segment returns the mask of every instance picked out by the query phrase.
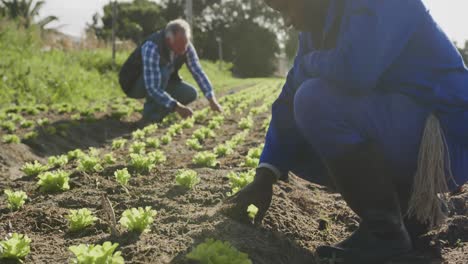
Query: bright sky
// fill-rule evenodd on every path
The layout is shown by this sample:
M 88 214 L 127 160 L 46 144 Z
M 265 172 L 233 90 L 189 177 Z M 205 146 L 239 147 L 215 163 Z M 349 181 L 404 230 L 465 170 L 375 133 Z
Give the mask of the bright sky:
M 46 0 L 46 5 L 41 15 L 55 15 L 60 18 L 60 22 L 53 25 L 56 26 L 61 25 L 60 30 L 70 35 L 79 36 L 83 33 L 86 23 L 90 23 L 93 14 L 97 12 L 102 12 L 102 6 L 111 0 Z M 468 6 L 468 0 L 423 0 L 431 12 L 442 28 L 446 31 L 450 38 L 456 41 L 461 45 L 468 39 L 468 18 L 467 14 Z

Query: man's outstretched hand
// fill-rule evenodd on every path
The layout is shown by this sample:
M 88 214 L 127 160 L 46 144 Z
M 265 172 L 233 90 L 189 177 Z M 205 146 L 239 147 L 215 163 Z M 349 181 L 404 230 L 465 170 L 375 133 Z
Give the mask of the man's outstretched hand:
M 219 104 L 215 96 L 212 96 L 212 97 L 208 99 L 210 106 L 211 110 L 217 112 L 221 112 L 219 113 L 223 112 L 222 106 Z
M 253 204 L 259 209 L 254 222 L 259 223 L 262 221 L 271 204 L 273 193 L 273 185 L 276 181 L 276 178 L 270 170 L 266 168 L 258 168 L 256 174 L 254 181 L 236 194 L 228 199 L 225 204 L 224 213 L 235 220 L 245 223 L 251 222 L 248 216 L 247 209 L 249 205 Z
M 191 117 L 193 115 L 193 111 L 190 108 L 179 103 L 178 102 L 175 108 L 175 111 L 184 119 Z

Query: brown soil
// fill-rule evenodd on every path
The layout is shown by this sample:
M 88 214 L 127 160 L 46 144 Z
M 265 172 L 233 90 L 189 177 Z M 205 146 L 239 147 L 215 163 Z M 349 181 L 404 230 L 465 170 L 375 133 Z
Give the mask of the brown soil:
M 127 263 L 188 263 L 184 257 L 193 247 L 209 237 L 230 242 L 241 251 L 246 252 L 254 263 L 267 264 L 333 263 L 317 260 L 312 252 L 319 245 L 335 243 L 349 235 L 358 226 L 358 219 L 347 207 L 339 195 L 329 193 L 325 188 L 311 184 L 294 176 L 286 183 L 276 185 L 272 207 L 260 226 L 243 225 L 226 217 L 218 211 L 229 190 L 228 172 L 248 170 L 240 166 L 248 149 L 259 146 L 263 142 L 264 132 L 261 125 L 268 114 L 256 116 L 256 127 L 250 132 L 245 144 L 239 147 L 234 155 L 220 159 L 220 166 L 214 169 L 198 168 L 192 165 L 191 160 L 196 152 L 187 149 L 185 142 L 195 128 L 184 131 L 183 135 L 175 137 L 173 143 L 162 148 L 168 158 L 168 162 L 158 167 L 149 174 L 135 177 L 131 180 L 128 194 L 113 181 L 113 172 L 124 166 L 128 153 L 124 151 L 113 152 L 118 159 L 117 165 L 109 167 L 102 173 L 89 175 L 74 173 L 71 178 L 71 190 L 60 194 L 46 195 L 37 191 L 35 179 L 23 177 L 19 169 L 27 160 L 44 160 L 51 155 L 63 154 L 72 149 L 94 147 L 109 153 L 111 140 L 117 137 L 129 138 L 135 127 L 134 123 L 140 116 L 135 115 L 125 121 L 110 118 L 103 114 L 91 122 L 71 122 L 62 116 L 47 114 L 55 125 L 67 123 L 66 133 L 52 135 L 42 134 L 34 141 L 16 145 L 0 144 L 0 190 L 7 188 L 26 191 L 31 198 L 19 212 L 7 211 L 5 200 L 0 198 L 0 238 L 13 231 L 26 234 L 32 239 L 31 254 L 26 258 L 25 263 L 68 263 L 71 256 L 67 248 L 81 243 L 95 244 L 110 241 L 117 242 Z M 426 245 L 422 249 L 391 263 L 468 263 L 468 192 L 452 196 L 453 213 L 445 226 L 429 235 L 430 246 Z M 67 222 L 64 217 L 69 209 L 90 208 L 99 217 L 104 219 L 100 198 L 103 193 L 107 194 L 114 207 L 117 218 L 126 208 L 151 206 L 159 212 L 150 232 L 139 236 L 127 233 L 112 237 L 106 222 L 100 219 L 94 227 L 78 233 L 70 233 L 67 229 Z M 185 191 L 175 186 L 174 174 L 180 168 L 194 168 L 203 180 L 194 190 Z M 237 127 L 238 117 L 227 118 L 223 128 L 216 130 L 218 137 L 206 141 L 203 146 L 207 151 L 241 131 Z M 161 136 L 165 130 L 161 128 L 156 132 L 155 137 Z M 67 168 L 74 168 L 73 162 Z

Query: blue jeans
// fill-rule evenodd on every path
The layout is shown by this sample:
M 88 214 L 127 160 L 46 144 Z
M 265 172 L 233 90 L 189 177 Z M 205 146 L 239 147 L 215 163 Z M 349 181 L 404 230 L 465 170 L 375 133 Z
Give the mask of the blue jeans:
M 128 94 L 129 97 L 137 99 L 146 98 L 146 101 L 144 105 L 143 117 L 146 121 L 153 122 L 159 122 L 163 120 L 171 111 L 161 104 L 157 102 L 148 94 L 143 75 L 137 81 L 132 90 Z M 198 96 L 197 90 L 190 85 L 182 81 L 167 81 L 167 76 L 163 76 L 163 89 L 177 101 L 183 105 L 187 105 L 196 100 Z
M 416 170 L 420 144 L 426 120 L 431 111 L 405 95 L 394 93 L 375 92 L 369 95 L 361 96 L 346 95 L 329 82 L 318 79 L 312 79 L 303 83 L 295 95 L 294 107 L 296 124 L 310 146 L 320 157 L 331 158 L 339 156 L 346 152 L 348 148 L 367 142 L 372 142 L 383 151 L 383 154 L 397 173 L 397 182 L 412 182 L 414 174 Z M 464 146 L 447 138 L 448 143 L 452 172 L 458 185 L 462 185 L 467 181 L 468 169 L 468 149 Z M 310 161 L 297 164 L 291 171 L 303 174 L 310 174 L 313 167 Z M 453 182 L 449 182 L 451 187 L 455 187 Z

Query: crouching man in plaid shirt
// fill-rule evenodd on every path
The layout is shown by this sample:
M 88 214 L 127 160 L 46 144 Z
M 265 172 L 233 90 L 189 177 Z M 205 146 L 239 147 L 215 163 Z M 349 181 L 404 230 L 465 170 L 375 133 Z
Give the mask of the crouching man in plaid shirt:
M 193 112 L 187 105 L 196 100 L 197 96 L 197 92 L 195 88 L 188 84 L 182 81 L 178 73 L 183 64 L 186 64 L 200 88 L 209 102 L 212 110 L 221 112 L 222 108 L 217 101 L 211 83 L 201 67 L 198 56 L 194 47 L 190 42 L 191 36 L 191 32 L 189 24 L 183 20 L 179 19 L 171 22 L 164 29 L 149 36 L 132 54 L 122 68 L 119 78 L 120 83 L 125 93 L 132 98 L 146 98 L 146 102 L 144 106 L 143 117 L 144 121 L 149 122 L 160 122 L 167 115 L 172 112 L 177 112 L 181 117 L 186 118 L 192 116 Z

